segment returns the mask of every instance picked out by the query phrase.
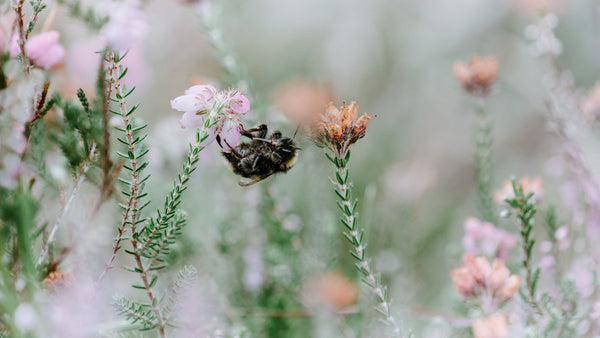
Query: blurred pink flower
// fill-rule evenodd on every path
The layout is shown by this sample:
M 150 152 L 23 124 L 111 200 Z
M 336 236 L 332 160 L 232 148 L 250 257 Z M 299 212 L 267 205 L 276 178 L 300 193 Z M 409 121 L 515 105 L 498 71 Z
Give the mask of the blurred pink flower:
M 484 311 L 489 312 L 493 312 L 506 301 L 512 298 L 518 289 L 521 281 L 519 276 L 510 274 L 503 261 L 499 259 L 495 259 L 490 267 L 488 259 L 484 256 L 479 256 L 465 255 L 462 267 L 451 270 L 451 276 L 455 287 L 460 295 L 465 299 L 472 299 L 476 300 Z
M 3 167 L 0 171 L 0 185 L 8 189 L 15 188 L 17 184 L 17 180 L 20 174 L 21 170 L 21 161 L 20 157 L 15 154 L 9 153 L 4 156 L 3 161 Z
M 8 144 L 13 151 L 18 154 L 22 154 L 26 150 L 27 144 L 27 140 L 24 134 L 25 128 L 23 124 L 14 121 L 12 128 L 12 133 L 9 140 L 8 139 Z
M 184 95 L 177 97 L 171 101 L 171 107 L 176 110 L 184 112 L 180 121 L 183 128 L 197 128 L 203 126 L 207 115 L 214 109 L 220 109 L 219 122 L 208 130 L 209 137 L 203 142 L 206 147 L 215 140 L 218 134 L 222 141 L 221 146 L 224 152 L 230 152 L 232 147 L 238 146 L 239 140 L 241 119 L 240 115 L 246 114 L 249 110 L 250 106 L 249 101 L 246 97 L 236 90 L 231 90 L 227 92 L 220 92 L 210 85 L 195 85 L 186 90 Z
M 524 194 L 527 195 L 531 192 L 533 192 L 533 196 L 530 200 L 531 202 L 536 203 L 542 199 L 544 191 L 542 178 L 537 177 L 533 179 L 528 177 L 524 177 L 516 183 L 516 184 L 522 186 Z M 498 204 L 503 205 L 507 205 L 505 201 L 507 199 L 513 199 L 515 196 L 513 189 L 512 184 L 510 180 L 505 180 L 500 190 L 496 191 L 494 195 L 494 199 Z
M 573 262 L 570 269 L 570 273 L 573 278 L 575 282 L 577 292 L 578 292 L 584 297 L 590 297 L 593 293 L 595 288 L 594 265 L 589 257 L 580 257 Z
M 100 29 L 100 35 L 105 37 L 110 47 L 120 52 L 124 52 L 132 48 L 135 44 L 146 36 L 148 31 L 148 24 L 145 15 L 141 9 L 141 3 L 137 0 L 131 0 L 123 2 L 115 3 L 113 8 L 109 11 L 109 21 Z
M 63 95 L 70 97 L 75 95 L 78 88 L 82 88 L 88 97 L 93 97 L 95 93 L 95 83 L 101 55 L 95 52 L 102 49 L 107 45 L 106 38 L 95 36 L 87 38 L 80 39 L 71 43 L 67 52 L 65 64 L 66 75 L 60 85 L 60 89 Z M 142 91 L 147 87 L 149 83 L 148 79 L 150 71 L 143 54 L 140 46 L 134 46 L 122 61 L 123 66 L 129 68 L 124 78 L 125 83 L 136 86 L 136 92 Z
M 59 38 L 59 33 L 56 31 L 48 31 L 31 37 L 25 44 L 25 50 L 29 58 L 35 66 L 46 70 L 59 63 L 64 58 L 65 50 L 58 42 Z M 16 33 L 11 40 L 10 51 L 10 55 L 12 58 L 16 57 L 20 53 L 20 49 L 18 45 L 18 38 Z
M 494 313 L 487 317 L 483 318 L 479 318 L 474 320 L 471 327 L 475 338 L 495 338 L 508 337 L 508 321 L 505 315 L 498 313 Z
M 481 221 L 472 217 L 465 220 L 464 225 L 464 229 L 465 233 L 462 240 L 462 244 L 466 254 L 477 255 L 485 255 L 489 257 L 495 257 L 506 261 L 510 249 L 516 246 L 517 242 L 514 236 L 506 231 L 497 228 L 491 223 Z

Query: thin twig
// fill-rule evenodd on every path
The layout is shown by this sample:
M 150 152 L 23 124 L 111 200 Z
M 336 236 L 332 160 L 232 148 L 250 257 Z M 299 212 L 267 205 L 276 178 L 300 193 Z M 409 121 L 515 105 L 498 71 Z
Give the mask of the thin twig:
M 129 196 L 129 200 L 125 211 L 120 229 L 120 233 L 122 233 L 126 224 L 130 224 L 132 250 L 137 267 L 141 271 L 139 274 L 141 278 L 153 311 L 156 316 L 160 337 L 165 337 L 165 327 L 161 312 L 156 301 L 148 276 L 148 272 L 144 267 L 142 260 L 141 252 L 138 247 L 138 241 L 135 236 L 136 232 L 138 213 L 137 207 L 139 190 L 138 175 L 138 163 L 135 156 L 130 156 L 131 171 L 132 175 Z M 109 56 L 111 80 L 113 83 L 115 94 L 125 126 L 129 126 L 131 122 L 129 118 L 120 77 L 117 73 L 117 65 L 115 53 L 111 52 Z M 125 135 L 127 140 L 128 151 L 132 154 L 136 154 L 132 128 L 125 128 Z M 113 249 L 118 251 L 119 244 L 122 237 L 120 236 Z
M 37 265 L 41 264 L 45 258 L 48 252 L 50 244 L 54 242 L 56 234 L 66 215 L 71 205 L 81 186 L 85 179 L 85 175 L 90 167 L 90 163 L 92 160 L 93 155 L 95 151 L 95 144 L 93 144 L 89 154 L 88 160 L 83 163 L 79 173 L 77 181 L 66 202 L 62 207 L 61 212 L 59 217 L 55 223 L 51 231 L 44 247 L 38 259 Z
M 22 59 L 24 66 L 24 71 L 26 75 L 29 75 L 30 61 L 27 56 L 25 46 L 26 39 L 26 34 L 24 26 L 23 15 L 23 8 L 24 0 L 20 0 L 17 4 L 14 9 L 17 15 L 18 35 L 18 44 L 21 51 Z

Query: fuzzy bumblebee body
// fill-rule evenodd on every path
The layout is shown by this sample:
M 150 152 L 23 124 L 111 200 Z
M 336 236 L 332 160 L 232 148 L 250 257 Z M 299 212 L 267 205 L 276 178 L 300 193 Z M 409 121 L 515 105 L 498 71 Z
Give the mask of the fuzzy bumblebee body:
M 251 139 L 251 141 L 242 143 L 232 149 L 229 153 L 223 151 L 223 155 L 231 166 L 234 173 L 243 177 L 238 181 L 241 186 L 247 186 L 262 180 L 276 173 L 285 172 L 292 168 L 296 160 L 297 154 L 297 148 L 293 140 L 287 137 L 283 137 L 279 131 L 274 131 L 268 139 L 265 138 L 268 130 L 267 126 L 263 124 L 255 128 L 247 130 L 242 129 L 241 134 Z M 217 141 L 221 144 L 221 139 L 217 137 Z

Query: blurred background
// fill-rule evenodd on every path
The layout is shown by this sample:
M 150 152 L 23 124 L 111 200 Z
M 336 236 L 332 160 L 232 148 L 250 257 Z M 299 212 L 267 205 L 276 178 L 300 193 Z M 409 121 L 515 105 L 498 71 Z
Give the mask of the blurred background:
M 469 334 L 431 314 L 466 315 L 461 299 L 453 287 L 448 271 L 460 265 L 463 222 L 468 217 L 478 217 L 473 165 L 475 121 L 474 98 L 465 92 L 452 75 L 452 64 L 476 54 L 497 57 L 500 71 L 486 104 L 493 126 L 493 186 L 499 189 L 502 182 L 512 176 L 543 176 L 549 204 L 560 202 L 553 158 L 558 155 L 556 139 L 547 131 L 544 82 L 547 71 L 523 31 L 537 21 L 541 8 L 549 8 L 559 16 L 555 33 L 562 43 L 560 66 L 571 71 L 574 84 L 583 98 L 600 76 L 600 2 L 583 0 L 561 1 L 506 0 L 486 1 L 464 0 L 282 1 L 268 0 L 189 3 L 162 0 L 144 2 L 149 28 L 148 35 L 126 56 L 130 71 L 124 82 L 138 86 L 131 103 L 142 102 L 137 116 L 150 124 L 149 135 L 152 206 L 160 206 L 182 164 L 194 132 L 179 126 L 180 113 L 170 108 L 170 101 L 195 83 L 211 83 L 224 89 L 247 81 L 253 109 L 247 115 L 246 128 L 261 123 L 291 136 L 297 128 L 299 116 L 318 114 L 330 100 L 337 106 L 356 100 L 361 112 L 377 115 L 370 121 L 366 137 L 352 147 L 350 174 L 369 253 L 389 290 L 395 312 L 416 335 L 426 337 Z M 181 207 L 190 215 L 184 237 L 172 255 L 172 274 L 184 264 L 194 265 L 235 315 L 252 318 L 260 325 L 270 317 L 256 312 L 251 304 L 265 288 L 285 289 L 290 299 L 279 300 L 285 312 L 303 308 L 300 295 L 306 280 L 335 270 L 355 282 L 359 277 L 342 235 L 330 179 L 335 171 L 320 150 L 301 131 L 295 138 L 302 149 L 294 169 L 247 188 L 240 187 L 215 144 L 204 151 Z M 69 16 L 68 9 L 61 5 L 55 25 L 68 52 L 62 68 L 54 71 L 64 79 L 59 89 L 67 93 L 79 87 L 93 86 L 96 64 L 93 58 L 95 32 Z M 118 212 L 115 205 L 107 204 L 91 227 L 103 236 L 88 263 L 99 272 L 110 251 L 110 229 Z M 287 332 L 287 336 L 338 336 L 340 331 L 303 317 L 286 319 L 287 329 L 265 329 L 264 334 Z M 350 314 L 345 323 L 366 336 L 378 336 L 376 314 L 365 311 L 365 315 Z M 117 268 L 107 277 L 107 283 L 122 293 L 121 281 L 130 277 Z M 224 59 L 210 45 L 220 38 L 234 59 Z M 208 36 L 202 18 L 208 11 L 214 21 Z M 518 225 L 508 219 L 498 226 L 516 233 Z M 227 64 L 242 71 L 234 77 L 221 67 Z M 369 310 L 370 295 L 362 292 L 360 302 Z M 91 77 L 82 76 L 92 63 Z M 264 304 L 265 309 L 279 308 L 273 303 Z M 589 151 L 592 163 L 598 159 Z

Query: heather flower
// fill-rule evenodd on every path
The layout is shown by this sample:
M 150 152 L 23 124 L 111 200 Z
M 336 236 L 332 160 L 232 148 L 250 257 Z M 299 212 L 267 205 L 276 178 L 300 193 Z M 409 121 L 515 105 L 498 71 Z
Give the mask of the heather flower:
M 105 37 L 110 47 L 117 51 L 126 51 L 133 47 L 136 43 L 145 37 L 148 31 L 148 25 L 144 14 L 141 8 L 141 3 L 136 0 L 130 0 L 124 2 L 114 3 L 109 12 L 109 21 L 100 29 L 100 35 Z
M 5 155 L 3 159 L 3 166 L 0 170 L 0 186 L 10 189 L 16 188 L 17 184 L 17 180 L 20 174 L 21 170 L 21 161 L 20 157 L 14 154 L 10 153 Z
M 494 313 L 487 317 L 483 318 L 479 318 L 474 320 L 471 327 L 475 338 L 495 338 L 508 337 L 508 321 L 506 316 L 502 314 L 498 313 Z
M 207 119 L 211 112 L 216 112 L 218 116 L 218 122 L 212 126 L 208 126 L 208 131 L 209 137 L 203 142 L 207 146 L 215 140 L 217 135 L 220 135 L 222 141 L 221 144 L 224 152 L 230 152 L 232 147 L 237 146 L 239 141 L 241 119 L 240 115 L 244 115 L 248 112 L 250 107 L 249 100 L 237 90 L 232 90 L 225 92 L 220 92 L 210 85 L 197 85 L 189 88 L 183 95 L 171 100 L 171 105 L 173 109 L 184 112 L 180 121 L 183 128 L 196 128 L 204 126 Z
M 373 117 L 365 113 L 358 119 L 357 114 L 358 105 L 354 101 L 349 106 L 343 105 L 339 111 L 331 102 L 326 106 L 326 110 L 325 114 L 320 116 L 320 119 L 312 129 L 313 137 L 319 144 L 327 147 L 335 153 L 340 158 L 345 156 L 348 150 L 349 146 L 356 142 L 365 135 L 368 121 Z
M 78 89 L 82 88 L 89 99 L 95 95 L 95 85 L 98 69 L 98 65 L 102 56 L 96 52 L 106 47 L 107 43 L 105 38 L 97 36 L 76 40 L 70 44 L 66 55 L 65 66 L 66 73 L 60 84 L 60 90 L 63 95 L 68 97 L 75 96 Z M 143 54 L 141 46 L 137 45 L 129 49 L 126 58 L 122 59 L 120 63 L 128 70 L 123 79 L 124 82 L 136 84 L 136 92 L 143 90 L 149 85 L 148 77 L 151 72 Z
M 468 64 L 466 64 L 461 61 L 456 61 L 453 65 L 453 71 L 456 78 L 463 87 L 466 90 L 470 93 L 481 96 L 485 96 L 489 94 L 490 88 L 496 79 L 498 70 L 498 63 L 495 57 L 482 58 L 477 55 L 473 55 L 469 60 Z
M 35 66 L 46 70 L 62 61 L 65 54 L 65 49 L 58 43 L 59 37 L 59 33 L 56 31 L 49 31 L 30 37 L 25 44 L 25 50 L 29 59 L 32 61 Z M 17 57 L 21 51 L 18 45 L 18 36 L 15 34 L 12 39 L 9 52 L 11 57 Z
M 470 299 L 475 299 L 486 312 L 494 311 L 504 302 L 512 298 L 518 289 L 520 284 L 520 277 L 516 275 L 511 275 L 509 271 L 502 260 L 498 259 L 494 259 L 491 267 L 488 260 L 485 256 L 479 256 L 465 255 L 462 267 L 451 270 L 451 275 L 455 287 L 459 293 L 465 300 Z
M 301 295 L 304 303 L 309 306 L 324 306 L 331 310 L 339 310 L 353 305 L 357 303 L 359 292 L 358 285 L 350 280 L 342 274 L 337 272 L 330 272 L 307 280 L 303 285 Z
M 534 53 L 538 55 L 543 55 L 547 54 L 556 56 L 562 53 L 563 47 L 561 41 L 555 36 L 554 31 L 558 24 L 558 18 L 556 14 L 552 13 L 548 13 L 535 24 L 525 28 L 525 36 L 534 43 L 532 45 Z
M 462 240 L 462 244 L 466 254 L 475 255 L 484 255 L 497 258 L 504 260 L 508 257 L 508 253 L 510 249 L 516 247 L 517 241 L 513 235 L 501 229 L 496 228 L 493 224 L 476 219 L 471 217 L 465 220 L 464 225 L 464 235 Z
M 533 197 L 529 200 L 534 203 L 538 202 L 542 199 L 544 191 L 542 178 L 537 177 L 533 179 L 527 177 L 523 177 L 517 184 L 517 186 L 521 186 L 526 197 L 529 193 L 533 193 Z M 500 190 L 496 191 L 494 195 L 494 199 L 498 204 L 502 205 L 506 205 L 505 199 L 514 199 L 515 196 L 511 180 L 505 180 Z

